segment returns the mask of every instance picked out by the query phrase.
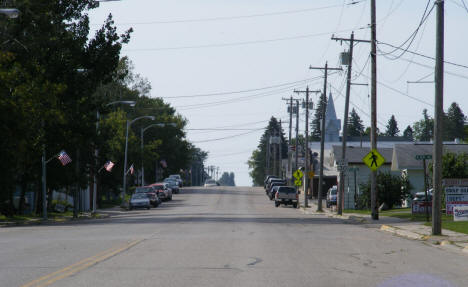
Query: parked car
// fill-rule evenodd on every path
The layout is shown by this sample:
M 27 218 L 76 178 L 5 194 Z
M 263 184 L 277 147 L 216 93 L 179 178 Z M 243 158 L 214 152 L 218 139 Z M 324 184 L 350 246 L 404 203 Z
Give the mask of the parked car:
M 299 200 L 299 195 L 295 187 L 289 186 L 279 186 L 275 194 L 275 206 L 278 207 L 282 204 L 288 205 L 292 205 L 295 208 L 297 208 Z
M 265 190 L 269 179 L 272 178 L 278 178 L 277 176 L 273 175 L 268 175 L 265 177 L 264 184 L 264 185 Z
M 163 201 L 167 201 L 172 200 L 172 191 L 166 183 L 155 183 L 150 185 L 156 192 L 159 198 Z
M 267 196 L 272 200 L 274 199 L 275 193 L 274 188 L 280 186 L 285 186 L 287 185 L 286 182 L 280 181 L 277 181 L 270 183 L 270 188 L 268 189 Z
M 169 176 L 169 178 L 173 178 L 177 180 L 179 187 L 182 187 L 183 185 L 183 181 L 180 175 L 178 174 L 173 174 Z
M 414 196 L 413 201 L 426 201 L 426 196 L 425 192 L 416 192 Z M 432 189 L 431 189 L 427 191 L 428 201 L 432 201 Z
M 287 185 L 287 184 L 286 180 L 282 179 L 273 179 L 269 180 L 269 181 L 267 185 L 267 191 L 266 189 L 267 194 L 268 194 L 272 186 L 273 186 L 278 183 L 283 185 Z
M 269 184 L 273 181 L 283 180 L 284 179 L 274 176 L 270 176 L 266 181 L 264 187 L 265 189 L 269 189 Z
M 268 194 L 269 199 L 272 200 L 273 200 L 276 193 L 278 191 L 279 185 L 275 185 L 277 186 L 274 186 L 271 188 L 269 193 Z
M 328 190 L 326 198 L 326 207 L 329 208 L 333 205 L 337 205 L 337 186 L 335 185 Z
M 165 180 L 164 178 L 164 183 L 167 183 L 172 190 L 173 193 L 178 194 L 179 192 L 179 185 L 178 181 L 174 178 L 166 178 Z
M 134 193 L 131 198 L 129 202 L 129 209 L 131 210 L 135 208 L 143 208 L 150 209 L 151 206 L 149 197 L 148 196 L 146 193 Z
M 136 187 L 134 194 L 135 192 L 135 194 L 139 193 L 146 194 L 150 200 L 150 204 L 155 207 L 156 207 L 161 203 L 161 199 L 158 196 L 156 192 L 152 187 L 148 186 L 144 186 L 142 187 Z
M 205 182 L 204 187 L 210 187 L 217 186 L 217 184 L 215 180 L 211 179 L 207 179 Z

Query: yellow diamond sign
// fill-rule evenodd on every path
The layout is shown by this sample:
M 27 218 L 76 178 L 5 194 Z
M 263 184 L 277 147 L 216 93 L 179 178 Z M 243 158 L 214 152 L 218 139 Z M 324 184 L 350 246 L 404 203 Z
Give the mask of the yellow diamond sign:
M 302 171 L 298 169 L 299 170 L 296 170 L 293 174 L 294 178 L 296 178 L 298 180 L 302 179 L 303 175 L 303 172 Z
M 372 171 L 376 171 L 385 161 L 385 159 L 376 149 L 372 149 L 363 159 L 363 161 Z
M 297 178 L 294 182 L 295 186 L 299 186 L 298 187 L 302 186 L 302 180 L 298 179 Z

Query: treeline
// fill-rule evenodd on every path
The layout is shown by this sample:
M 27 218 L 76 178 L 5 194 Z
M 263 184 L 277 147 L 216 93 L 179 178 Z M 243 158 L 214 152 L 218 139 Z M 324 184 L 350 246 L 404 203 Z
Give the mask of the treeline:
M 434 127 L 434 119 L 427 114 L 427 109 L 424 109 L 422 113 L 422 119 L 416 122 L 411 126 L 409 125 L 401 132 L 394 114 L 388 120 L 384 131 L 377 130 L 377 134 L 381 136 L 395 137 L 402 136 L 415 141 L 429 141 L 433 139 Z M 444 131 L 443 140 L 446 141 L 452 141 L 455 139 L 465 140 L 466 136 L 464 128 L 464 124 L 466 117 L 459 105 L 455 102 L 453 102 L 444 115 L 443 122 Z M 348 137 L 370 136 L 370 127 L 364 127 L 363 122 L 354 108 L 353 108 L 348 117 Z M 315 114 L 311 124 L 311 138 L 314 140 L 320 140 L 321 130 L 320 122 L 321 120 L 321 107 L 323 103 L 323 95 L 320 100 Z
M 235 175 L 233 172 L 227 173 L 229 172 L 224 172 L 218 181 L 218 183 L 222 186 L 236 186 L 235 181 Z
M 69 190 L 87 187 L 92 176 L 109 159 L 116 164 L 112 173 L 101 173 L 99 191 L 117 191 L 122 184 L 124 150 L 125 146 L 126 122 L 143 115 L 156 116 L 155 122 L 145 119 L 135 122 L 129 131 L 128 154 L 128 164 L 134 163 L 135 169 L 139 169 L 143 160 L 149 181 L 153 177 L 157 163 L 163 159 L 167 162 L 167 173 L 175 173 L 188 166 L 192 158 L 206 159 L 206 153 L 196 148 L 185 139 L 186 120 L 176 113 L 175 109 L 161 99 L 149 97 L 151 87 L 148 82 L 132 72 L 132 66 L 129 60 L 120 56 L 122 46 L 129 42 L 132 28 L 119 35 L 110 14 L 107 19 L 97 31 L 90 35 L 88 11 L 98 6 L 98 2 L 91 0 L 61 0 L 25 1 L 17 0 L 14 6 L 22 13 L 15 19 L 1 17 L 0 50 L 0 149 L 0 213 L 10 213 L 21 212 L 24 205 L 24 195 L 26 191 L 34 192 L 37 204 L 41 205 L 41 157 L 44 151 L 48 160 L 62 150 L 66 150 L 73 162 L 63 167 L 58 160 L 51 160 L 47 165 L 47 180 L 49 192 L 53 189 Z M 174 127 L 154 127 L 145 132 L 145 143 L 143 154 L 140 149 L 140 129 L 154 123 L 175 123 Z M 22 190 L 19 210 L 13 208 L 13 194 L 16 189 Z M 119 101 L 136 101 L 134 108 Z M 99 149 L 99 156 L 95 158 L 95 149 Z

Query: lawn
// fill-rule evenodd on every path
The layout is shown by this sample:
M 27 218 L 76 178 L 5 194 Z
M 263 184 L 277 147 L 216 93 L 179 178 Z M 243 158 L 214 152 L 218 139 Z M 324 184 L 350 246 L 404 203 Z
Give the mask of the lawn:
M 413 215 L 410 208 L 398 208 L 389 210 L 378 213 L 383 216 L 388 216 L 393 217 L 410 220 L 411 221 L 415 221 L 422 222 L 426 221 L 426 214 L 419 214 Z M 447 214 L 442 214 L 442 228 L 449 230 L 466 234 L 468 234 L 468 222 L 464 221 L 458 222 L 453 222 L 453 216 L 445 215 Z M 350 213 L 370 215 L 371 214 L 370 210 L 344 210 L 344 213 Z M 424 224 L 427 226 L 432 226 L 431 217 L 431 213 L 429 217 L 429 221 Z

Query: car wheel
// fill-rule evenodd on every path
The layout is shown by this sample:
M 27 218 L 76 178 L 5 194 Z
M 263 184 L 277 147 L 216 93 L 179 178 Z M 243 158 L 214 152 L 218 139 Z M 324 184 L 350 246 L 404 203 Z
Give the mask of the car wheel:
M 275 207 L 279 207 L 280 203 L 279 202 L 275 202 Z
M 129 210 L 132 210 L 134 208 L 131 206 L 129 206 Z
M 293 203 L 293 208 L 297 208 L 298 204 L 297 206 L 297 203 Z

